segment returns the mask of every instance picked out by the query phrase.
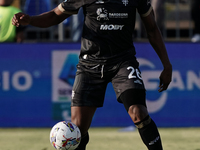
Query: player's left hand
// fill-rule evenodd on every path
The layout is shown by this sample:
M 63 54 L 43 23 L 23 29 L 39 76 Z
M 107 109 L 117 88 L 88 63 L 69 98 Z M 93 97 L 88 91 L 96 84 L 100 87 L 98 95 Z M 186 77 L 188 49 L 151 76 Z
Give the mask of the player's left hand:
M 12 24 L 17 27 L 19 27 L 19 25 L 24 25 L 24 26 L 29 24 L 31 20 L 31 17 L 28 15 L 20 12 L 16 14 L 15 14 L 12 19 Z
M 167 90 L 168 87 L 171 81 L 172 77 L 172 66 L 168 66 L 170 67 L 165 67 L 163 71 L 162 70 L 161 74 L 159 78 L 160 78 L 160 83 L 158 91 L 161 92 L 165 90 Z

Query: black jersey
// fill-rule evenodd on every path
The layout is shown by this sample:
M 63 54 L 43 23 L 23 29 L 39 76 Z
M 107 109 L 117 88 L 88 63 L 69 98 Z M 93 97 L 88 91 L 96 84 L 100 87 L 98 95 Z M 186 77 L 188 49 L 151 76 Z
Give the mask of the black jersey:
M 94 62 L 100 61 L 103 62 L 112 58 L 116 58 L 126 54 L 127 50 L 133 50 L 135 54 L 135 49 L 134 49 L 132 37 L 135 25 L 136 15 L 136 9 L 141 16 L 146 16 L 150 13 L 152 8 L 149 0 L 66 0 L 59 5 L 59 9 L 64 13 L 73 14 L 77 13 L 80 7 L 84 7 L 83 8 L 85 19 L 83 29 L 81 44 L 81 48 L 80 57 L 81 59 L 88 60 Z

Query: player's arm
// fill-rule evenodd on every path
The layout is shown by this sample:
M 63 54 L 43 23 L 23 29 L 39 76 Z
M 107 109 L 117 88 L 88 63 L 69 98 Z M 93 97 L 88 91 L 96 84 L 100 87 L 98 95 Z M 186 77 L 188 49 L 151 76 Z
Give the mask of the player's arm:
M 36 27 L 45 28 L 61 23 L 64 20 L 70 16 L 71 16 L 70 14 L 66 14 L 60 11 L 58 7 L 56 7 L 56 8 L 48 12 L 46 12 L 36 16 L 30 16 L 26 14 L 22 13 L 18 13 L 14 15 L 12 20 L 12 24 L 18 27 L 20 25 L 31 25 Z
M 170 84 L 172 75 L 172 66 L 169 60 L 166 48 L 160 31 L 157 25 L 155 20 L 153 11 L 151 11 L 151 12 L 148 16 L 144 17 L 141 17 L 142 20 L 146 29 L 147 35 L 150 43 L 156 52 L 160 59 L 162 63 L 164 68 L 160 76 L 160 83 L 159 90 L 157 91 L 161 92 L 167 89 L 169 84 Z

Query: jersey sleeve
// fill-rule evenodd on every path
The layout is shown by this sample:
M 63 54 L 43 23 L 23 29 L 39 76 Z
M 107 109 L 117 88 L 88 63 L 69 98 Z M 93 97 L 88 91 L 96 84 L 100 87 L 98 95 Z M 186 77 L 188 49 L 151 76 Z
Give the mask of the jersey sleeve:
M 83 0 L 65 0 L 65 1 L 59 4 L 58 7 L 61 12 L 68 14 L 77 14 L 80 7 L 82 7 L 84 2 Z
M 145 17 L 149 15 L 153 8 L 152 8 L 150 0 L 140 0 L 139 4 L 137 9 L 139 14 L 143 17 Z

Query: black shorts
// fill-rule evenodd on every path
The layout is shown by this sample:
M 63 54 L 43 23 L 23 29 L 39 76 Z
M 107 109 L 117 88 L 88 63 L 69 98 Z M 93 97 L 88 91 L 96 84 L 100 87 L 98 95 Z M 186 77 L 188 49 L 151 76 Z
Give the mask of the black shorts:
M 131 57 L 131 59 L 119 62 L 118 64 L 114 65 L 102 65 L 98 64 L 93 66 L 81 66 L 77 65 L 77 71 L 74 84 L 72 91 L 72 106 L 92 106 L 101 107 L 103 106 L 105 94 L 107 86 L 108 83 L 111 82 L 113 86 L 114 90 L 116 94 L 117 100 L 121 103 L 120 95 L 124 92 L 131 89 L 140 89 L 145 90 L 144 84 L 141 75 L 139 68 L 139 64 L 136 59 L 135 57 Z M 143 102 L 144 104 L 145 98 L 144 97 L 142 104 Z

